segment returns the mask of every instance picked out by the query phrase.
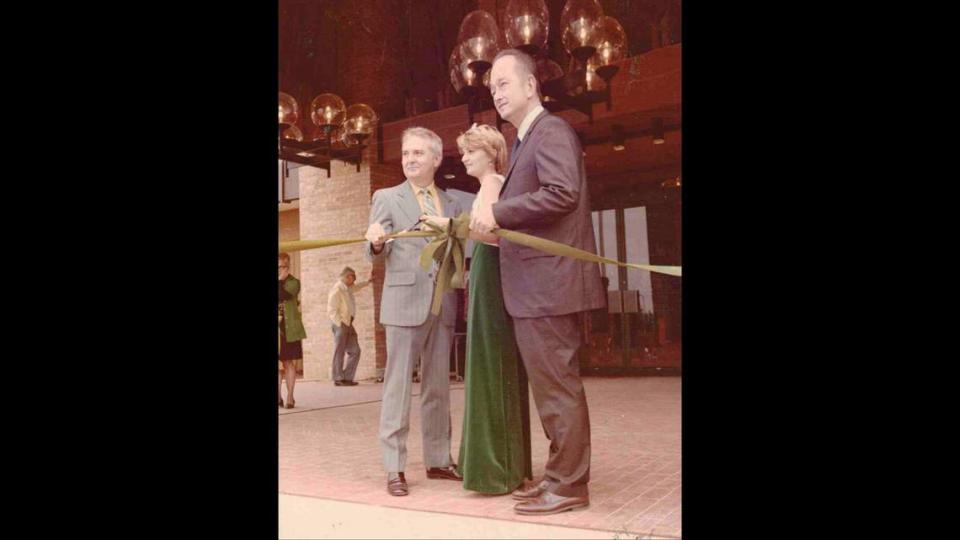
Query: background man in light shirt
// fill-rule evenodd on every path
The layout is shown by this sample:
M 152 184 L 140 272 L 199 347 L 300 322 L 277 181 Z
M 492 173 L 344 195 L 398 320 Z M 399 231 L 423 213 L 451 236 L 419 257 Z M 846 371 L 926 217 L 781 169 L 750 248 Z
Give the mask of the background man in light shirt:
M 334 335 L 334 352 L 332 366 L 334 385 L 339 386 L 353 386 L 359 384 L 353 381 L 359 360 L 361 352 L 356 331 L 353 326 L 353 321 L 356 314 L 354 292 L 370 285 L 372 279 L 356 284 L 356 273 L 351 267 L 345 267 L 340 274 L 340 278 L 333 286 L 328 294 L 327 313 L 332 322 L 332 328 Z M 345 352 L 348 358 L 344 366 L 344 356 Z

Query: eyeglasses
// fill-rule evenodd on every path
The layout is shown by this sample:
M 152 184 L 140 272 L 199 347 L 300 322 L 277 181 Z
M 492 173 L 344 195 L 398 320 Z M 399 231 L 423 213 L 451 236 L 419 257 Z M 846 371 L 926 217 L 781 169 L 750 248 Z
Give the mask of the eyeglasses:
M 277 268 L 281 269 L 284 268 L 289 268 L 289 266 L 285 265 L 281 265 Z

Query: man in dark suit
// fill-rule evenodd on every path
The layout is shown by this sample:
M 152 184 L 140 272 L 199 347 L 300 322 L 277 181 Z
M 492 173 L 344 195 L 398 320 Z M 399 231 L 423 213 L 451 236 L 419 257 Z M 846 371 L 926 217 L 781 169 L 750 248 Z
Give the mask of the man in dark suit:
M 500 256 L 504 301 L 518 336 L 524 336 L 518 343 L 544 429 L 552 444 L 543 479 L 535 485 L 516 490 L 512 495 L 521 502 L 515 506 L 516 513 L 531 515 L 552 514 L 589 505 L 590 431 L 587 403 L 579 371 L 577 351 L 581 343 L 580 313 L 605 305 L 598 264 L 551 255 L 501 239 Z M 499 227 L 519 231 L 595 253 L 596 249 L 582 150 L 577 134 L 566 121 L 545 111 L 540 102 L 534 60 L 522 52 L 511 48 L 498 53 L 491 70 L 490 86 L 495 105 L 501 116 L 519 131 L 498 203 L 480 207 L 472 219 L 471 228 L 483 233 Z

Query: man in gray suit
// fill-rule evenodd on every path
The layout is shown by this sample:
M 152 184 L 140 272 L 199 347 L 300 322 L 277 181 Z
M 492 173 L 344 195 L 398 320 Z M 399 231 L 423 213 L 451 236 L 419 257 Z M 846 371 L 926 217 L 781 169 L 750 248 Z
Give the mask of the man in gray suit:
M 385 469 L 388 474 L 387 490 L 392 495 L 401 496 L 409 493 L 404 473 L 407 458 L 406 439 L 408 433 L 412 386 L 412 371 L 419 358 L 421 366 L 421 419 L 423 435 L 424 462 L 428 478 L 462 480 L 451 457 L 451 435 L 449 377 L 449 361 L 456 314 L 456 295 L 450 290 L 444 296 L 439 317 L 430 314 L 437 268 L 425 271 L 420 265 L 420 253 L 429 241 L 424 238 L 385 240 L 384 236 L 392 232 L 414 229 L 423 215 L 454 217 L 462 212 L 456 199 L 434 185 L 434 175 L 442 160 L 442 139 L 426 128 L 412 127 L 404 131 L 402 139 L 402 165 L 407 181 L 397 186 L 376 191 L 373 196 L 365 249 L 369 260 L 386 259 L 386 272 L 380 312 L 380 322 L 386 328 L 387 356 L 379 435 Z
M 552 514 L 589 505 L 590 431 L 586 398 L 580 377 L 577 352 L 581 342 L 580 313 L 605 306 L 598 264 L 551 255 L 501 239 L 500 256 L 503 295 L 506 309 L 512 318 L 516 335 L 524 338 L 517 342 L 544 429 L 552 444 L 543 479 L 535 485 L 516 490 L 512 495 L 521 502 L 514 507 L 516 513 L 531 515 Z M 517 128 L 517 136 L 499 202 L 479 207 L 470 227 L 482 234 L 499 227 L 523 232 L 595 253 L 596 249 L 582 150 L 577 134 L 566 121 L 545 111 L 540 102 L 534 61 L 521 51 L 512 48 L 498 53 L 491 70 L 490 86 L 495 106 L 502 117 Z

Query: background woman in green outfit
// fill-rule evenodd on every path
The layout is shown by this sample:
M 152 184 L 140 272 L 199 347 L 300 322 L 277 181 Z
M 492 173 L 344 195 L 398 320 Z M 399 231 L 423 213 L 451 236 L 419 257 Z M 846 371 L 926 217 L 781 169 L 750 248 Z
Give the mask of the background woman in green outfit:
M 522 485 L 524 478 L 532 479 L 528 391 L 526 375 L 518 352 L 512 327 L 509 323 L 501 292 L 498 236 L 471 232 L 470 237 L 476 241 L 471 260 L 469 279 L 469 310 L 467 316 L 467 349 L 465 369 L 465 401 L 463 426 L 458 463 L 464 489 L 490 494 L 507 494 Z M 474 212 L 482 205 L 491 205 L 497 201 L 504 181 L 502 174 L 506 168 L 507 152 L 503 135 L 491 126 L 475 124 L 458 138 L 457 142 L 467 174 L 479 179 L 481 186 L 473 205 Z
M 287 387 L 286 406 L 280 395 L 281 379 L 278 385 L 278 406 L 290 409 L 295 407 L 294 390 L 296 375 L 296 360 L 302 358 L 302 341 L 306 336 L 300 315 L 297 299 L 300 289 L 300 281 L 290 273 L 290 258 L 289 254 L 281 252 L 278 257 L 278 311 L 280 339 L 279 344 L 279 359 L 283 364 Z

